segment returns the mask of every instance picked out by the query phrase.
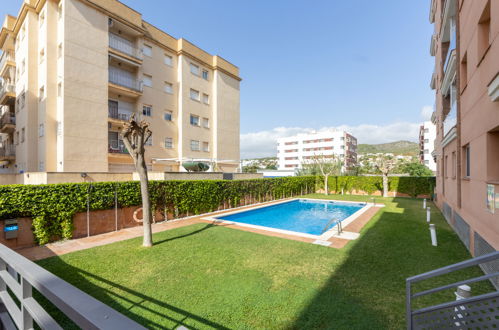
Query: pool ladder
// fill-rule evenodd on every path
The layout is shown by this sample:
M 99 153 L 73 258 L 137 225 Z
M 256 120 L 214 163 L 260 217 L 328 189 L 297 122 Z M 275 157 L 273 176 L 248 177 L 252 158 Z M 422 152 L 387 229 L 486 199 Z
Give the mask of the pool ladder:
M 321 233 L 321 235 L 327 231 L 331 224 L 332 225 L 336 220 L 336 226 L 338 231 L 338 235 L 342 233 L 343 231 L 343 230 L 342 226 L 341 221 L 338 221 L 334 218 L 330 220 L 324 228 Z

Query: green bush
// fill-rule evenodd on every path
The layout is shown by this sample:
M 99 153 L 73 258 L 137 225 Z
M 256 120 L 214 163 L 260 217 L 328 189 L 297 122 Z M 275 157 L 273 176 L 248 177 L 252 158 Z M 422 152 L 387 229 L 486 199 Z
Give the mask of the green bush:
M 140 191 L 140 185 L 138 181 L 132 182 L 112 182 L 90 183 L 35 185 L 12 185 L 0 186 L 0 219 L 19 217 L 33 217 L 33 231 L 36 241 L 40 244 L 45 244 L 53 240 L 61 238 L 68 239 L 72 237 L 73 227 L 73 216 L 78 212 L 86 211 L 88 202 L 91 210 L 101 210 L 114 208 L 116 196 L 119 207 L 138 206 L 142 204 Z M 311 176 L 264 179 L 242 180 L 160 181 L 151 181 L 149 185 L 151 202 L 153 209 L 176 215 L 193 215 L 216 210 L 222 207 L 234 207 L 246 204 L 246 200 L 259 201 L 265 201 L 307 193 L 315 192 L 316 178 Z
M 336 176 L 329 178 L 328 184 L 330 192 L 341 193 L 342 191 L 345 193 L 351 193 L 355 190 L 359 191 L 363 191 L 369 194 L 372 194 L 377 191 L 382 192 L 383 189 L 382 176 Z M 435 177 L 389 177 L 389 191 L 407 194 L 413 197 L 423 194 L 432 195 L 435 184 Z M 323 184 L 321 180 L 316 183 L 318 188 L 323 188 Z

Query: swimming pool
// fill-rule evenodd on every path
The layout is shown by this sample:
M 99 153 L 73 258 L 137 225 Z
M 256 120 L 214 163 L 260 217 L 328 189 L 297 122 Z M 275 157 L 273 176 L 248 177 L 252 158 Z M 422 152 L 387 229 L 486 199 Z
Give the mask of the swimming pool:
M 227 221 L 237 223 L 235 224 L 249 225 L 266 229 L 273 229 L 281 231 L 300 233 L 304 236 L 313 236 L 317 237 L 323 234 L 336 225 L 336 223 L 352 217 L 362 209 L 366 207 L 366 203 L 315 200 L 309 199 L 298 199 L 290 201 L 239 212 L 217 216 L 212 219 L 216 220 Z

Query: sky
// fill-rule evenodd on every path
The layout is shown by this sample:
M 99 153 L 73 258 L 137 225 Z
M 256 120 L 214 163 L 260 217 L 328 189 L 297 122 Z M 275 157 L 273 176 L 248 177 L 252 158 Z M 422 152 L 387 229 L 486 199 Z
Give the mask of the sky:
M 125 4 L 142 13 L 143 19 L 177 38 L 185 38 L 210 53 L 220 55 L 240 68 L 241 82 L 241 158 L 276 156 L 276 138 L 303 132 L 318 131 L 335 128 L 345 129 L 358 138 L 359 143 L 382 143 L 400 140 L 417 141 L 419 124 L 431 115 L 434 95 L 428 87 L 434 64 L 429 54 L 430 39 L 433 29 L 428 20 L 430 1 L 370 0 L 271 0 L 184 0 L 180 1 L 160 0 L 122 0 Z M 22 0 L 1 0 L 0 14 L 17 14 Z

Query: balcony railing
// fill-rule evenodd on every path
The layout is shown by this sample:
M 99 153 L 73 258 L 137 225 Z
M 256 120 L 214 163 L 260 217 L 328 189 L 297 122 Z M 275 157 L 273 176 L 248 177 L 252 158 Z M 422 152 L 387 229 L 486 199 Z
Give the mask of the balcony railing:
M 14 125 L 15 125 L 16 121 L 16 120 L 15 116 L 11 113 L 9 112 L 5 112 L 0 118 L 0 129 L 9 124 Z
M 0 158 L 9 157 L 15 157 L 15 146 L 10 144 L 7 144 L 0 147 Z
M 142 82 L 137 79 L 133 73 L 110 66 L 109 69 L 109 82 L 121 86 L 131 89 L 138 92 L 142 92 L 143 88 L 142 87 Z
M 140 60 L 142 60 L 142 53 L 134 44 L 134 43 L 120 36 L 113 33 L 109 33 L 109 47 L 116 50 Z
M 451 107 L 450 111 L 447 115 L 443 123 L 444 137 L 451 131 L 451 129 L 455 127 L 457 122 L 457 115 L 456 104 L 454 103 Z
M 109 153 L 128 154 L 128 151 L 125 146 L 123 141 L 119 139 L 117 140 L 108 140 L 108 149 Z
M 113 108 L 108 108 L 108 117 L 111 118 L 120 120 L 124 121 L 128 121 L 130 118 L 132 114 L 133 113 L 123 111 L 119 109 Z
M 85 329 L 145 329 L 145 328 L 108 306 L 75 287 L 0 243 L 0 298 L 12 321 L 1 318 L 0 326 L 4 328 L 33 329 L 35 324 L 42 329 L 63 329 L 44 308 L 45 304 L 41 304 L 33 294 L 34 290 L 49 301 L 80 328 Z
M 5 93 L 15 93 L 15 88 L 14 84 L 8 83 L 9 82 L 4 82 L 0 87 L 0 98 L 2 98 Z
M 15 62 L 15 56 L 13 51 L 4 51 L 0 57 L 0 70 L 3 69 L 7 61 Z

